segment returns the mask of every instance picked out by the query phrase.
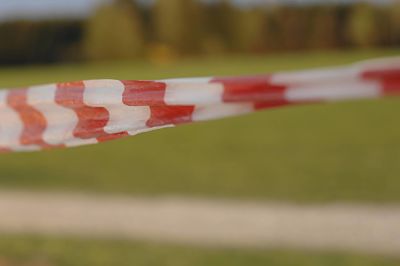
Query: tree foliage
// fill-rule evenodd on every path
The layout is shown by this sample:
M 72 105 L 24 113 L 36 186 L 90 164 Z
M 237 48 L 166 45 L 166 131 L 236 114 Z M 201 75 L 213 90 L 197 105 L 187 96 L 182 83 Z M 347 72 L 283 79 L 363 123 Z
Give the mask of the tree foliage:
M 379 41 L 378 36 L 381 29 L 381 25 L 378 19 L 377 11 L 374 7 L 369 4 L 365 3 L 361 3 L 354 6 L 351 17 L 349 21 L 348 27 L 349 31 L 349 37 L 352 44 L 356 46 L 364 48 L 371 47 L 375 46 Z
M 92 17 L 90 17 L 86 25 L 86 33 L 84 41 L 84 50 L 88 58 L 96 60 L 119 59 L 132 59 L 142 54 L 144 47 L 144 36 L 143 36 L 141 20 L 134 2 L 127 0 L 116 0 L 112 5 L 105 5 L 99 8 Z
M 97 60 L 130 59 L 140 57 L 149 57 L 159 61 L 168 60 L 178 55 L 196 55 L 228 53 L 252 53 L 317 49 L 328 49 L 390 47 L 400 46 L 400 2 L 396 1 L 391 5 L 375 5 L 364 2 L 353 5 L 330 5 L 326 4 L 314 5 L 279 5 L 260 7 L 240 7 L 229 0 L 209 2 L 197 0 L 155 0 L 154 5 L 140 5 L 134 0 L 114 0 L 100 7 L 87 20 L 81 21 L 72 20 L 48 21 L 17 21 L 0 24 L 0 63 L 51 62 L 82 59 Z
M 166 45 L 171 48 L 182 53 L 199 52 L 201 45 L 201 40 L 203 29 L 202 5 L 198 1 L 192 0 L 157 0 L 152 12 L 153 16 L 153 29 L 155 33 L 155 42 Z

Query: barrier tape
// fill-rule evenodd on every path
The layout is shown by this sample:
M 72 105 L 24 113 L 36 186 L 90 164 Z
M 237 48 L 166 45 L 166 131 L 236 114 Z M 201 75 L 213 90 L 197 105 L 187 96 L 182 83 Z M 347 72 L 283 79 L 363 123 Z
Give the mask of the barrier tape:
M 96 143 L 181 124 L 239 115 L 269 108 L 298 104 L 366 98 L 376 98 L 389 95 L 400 95 L 400 57 L 362 62 L 344 67 L 296 72 L 288 72 L 266 75 L 239 77 L 215 78 L 176 79 L 153 81 L 108 80 L 91 80 L 53 84 L 10 90 L 0 90 L 0 150 L 4 152 L 21 151 L 32 151 L 52 148 L 69 147 Z

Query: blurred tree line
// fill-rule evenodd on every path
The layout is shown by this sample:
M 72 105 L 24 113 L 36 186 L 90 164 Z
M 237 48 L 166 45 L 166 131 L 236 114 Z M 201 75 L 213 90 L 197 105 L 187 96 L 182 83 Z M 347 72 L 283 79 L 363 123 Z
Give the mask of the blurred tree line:
M 140 57 L 160 61 L 169 60 L 177 56 L 194 55 L 209 55 L 225 53 L 261 53 L 294 50 L 392 47 L 400 45 L 400 2 L 396 1 L 391 5 L 374 5 L 366 3 L 360 3 L 352 5 L 275 5 L 240 8 L 227 0 L 218 1 L 210 4 L 195 0 L 157 0 L 154 5 L 141 5 L 131 0 L 115 0 L 111 3 L 100 7 L 86 20 L 19 21 L 0 24 L 0 64 L 90 60 L 132 59 Z

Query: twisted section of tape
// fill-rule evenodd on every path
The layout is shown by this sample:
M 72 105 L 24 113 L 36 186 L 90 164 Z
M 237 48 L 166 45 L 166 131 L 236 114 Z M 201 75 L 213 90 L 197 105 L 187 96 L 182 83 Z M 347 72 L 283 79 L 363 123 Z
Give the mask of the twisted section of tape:
M 32 151 L 52 148 L 76 146 L 96 143 L 181 124 L 239 115 L 265 109 L 290 105 L 367 98 L 376 98 L 391 95 L 400 95 L 400 58 L 391 58 L 363 62 L 343 67 L 240 77 L 176 79 L 152 81 L 108 80 L 92 80 L 53 84 L 9 90 L 0 90 L 0 150 L 5 152 L 22 151 Z

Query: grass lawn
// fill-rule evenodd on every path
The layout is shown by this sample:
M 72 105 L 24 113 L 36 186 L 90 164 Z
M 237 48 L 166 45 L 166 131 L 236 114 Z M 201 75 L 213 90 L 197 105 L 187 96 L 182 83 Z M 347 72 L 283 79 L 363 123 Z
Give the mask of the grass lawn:
M 196 196 L 235 197 L 300 201 L 351 201 L 396 202 L 400 201 L 400 126 L 399 121 L 400 99 L 386 99 L 384 100 L 351 102 L 329 105 L 320 105 L 285 108 L 234 118 L 167 129 L 105 144 L 65 150 L 58 150 L 36 153 L 25 153 L 0 155 L 0 187 L 5 188 L 77 190 L 150 195 L 175 194 Z M 400 51 L 371 51 L 367 52 L 340 52 L 265 56 L 261 57 L 241 57 L 202 59 L 189 59 L 166 65 L 154 65 L 142 62 L 132 63 L 105 63 L 93 65 L 44 66 L 0 69 L 0 87 L 11 87 L 58 81 L 98 78 L 153 79 L 172 77 L 246 74 L 342 64 L 372 57 L 400 54 Z
M 168 266 L 233 265 L 249 265 L 256 266 L 260 265 L 279 266 L 361 266 L 392 266 L 399 265 L 400 261 L 376 256 L 367 256 L 333 253 L 302 252 L 290 251 L 274 251 L 198 248 L 168 245 L 136 243 L 121 241 L 98 241 L 30 237 L 20 238 L 3 236 L 0 241 L 0 266 L 49 266 L 53 265 L 64 266 L 84 265 L 89 266 L 112 265 L 123 266 L 127 265 L 144 266 Z
M 350 102 L 331 105 L 320 105 L 285 108 L 234 118 L 167 129 L 130 138 L 93 146 L 36 153 L 0 154 L 0 188 L 7 188 L 97 191 L 98 192 L 154 195 L 175 194 L 194 196 L 236 197 L 305 202 L 338 201 L 400 202 L 400 128 L 398 116 L 400 112 L 400 98 L 384 100 Z M 45 237 L 0 235 L 0 266 L 101 265 L 168 265 L 172 266 L 221 265 L 359 266 L 390 266 L 399 265 L 400 261 L 379 257 L 348 254 L 308 252 L 222 249 L 213 249 L 120 241 L 63 239 Z M 400 54 L 400 51 L 371 51 L 367 52 L 341 52 L 255 57 L 240 57 L 185 60 L 167 65 L 154 65 L 142 62 L 132 63 L 105 63 L 93 65 L 40 66 L 32 67 L 0 69 L 0 87 L 13 87 L 52 82 L 94 78 L 153 79 L 192 76 L 253 74 L 275 71 L 342 64 L 372 57 Z

